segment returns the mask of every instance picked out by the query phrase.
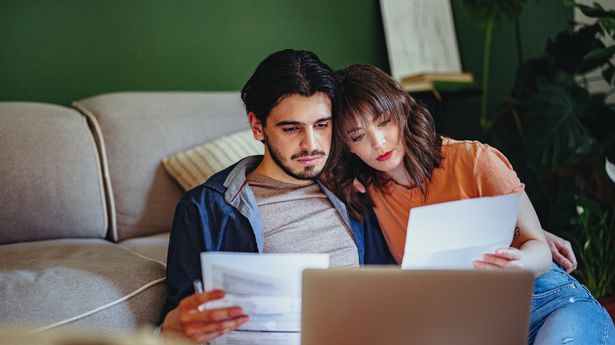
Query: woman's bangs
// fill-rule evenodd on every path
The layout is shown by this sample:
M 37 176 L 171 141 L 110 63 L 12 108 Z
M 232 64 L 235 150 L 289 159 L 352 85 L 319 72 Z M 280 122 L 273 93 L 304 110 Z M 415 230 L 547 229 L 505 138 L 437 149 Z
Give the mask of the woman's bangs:
M 342 135 L 343 140 L 346 144 L 350 144 L 351 140 L 350 138 L 352 133 L 351 132 L 357 128 L 357 124 L 360 124 L 361 127 L 366 125 L 364 116 L 366 108 L 355 103 L 350 103 L 348 104 L 344 104 L 343 110 L 334 126 L 338 126 L 339 130 L 338 133 Z

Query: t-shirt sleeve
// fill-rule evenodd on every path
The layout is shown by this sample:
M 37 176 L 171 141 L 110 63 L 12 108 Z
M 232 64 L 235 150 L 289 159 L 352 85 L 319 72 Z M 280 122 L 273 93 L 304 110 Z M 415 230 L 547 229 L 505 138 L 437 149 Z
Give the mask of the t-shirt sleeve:
M 474 169 L 474 174 L 476 178 L 478 192 L 479 196 L 493 196 L 523 192 L 525 185 L 519 179 L 508 159 L 498 150 L 486 144 L 481 144 L 478 148 Z

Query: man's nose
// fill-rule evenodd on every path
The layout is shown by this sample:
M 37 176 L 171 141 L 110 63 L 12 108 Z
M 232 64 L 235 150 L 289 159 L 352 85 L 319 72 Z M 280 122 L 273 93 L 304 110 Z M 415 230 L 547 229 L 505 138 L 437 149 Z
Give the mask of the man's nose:
M 302 139 L 301 146 L 302 150 L 304 150 L 310 152 L 316 149 L 316 143 L 317 141 L 315 136 L 316 134 L 313 129 L 314 128 L 307 128 L 304 132 L 303 138 Z

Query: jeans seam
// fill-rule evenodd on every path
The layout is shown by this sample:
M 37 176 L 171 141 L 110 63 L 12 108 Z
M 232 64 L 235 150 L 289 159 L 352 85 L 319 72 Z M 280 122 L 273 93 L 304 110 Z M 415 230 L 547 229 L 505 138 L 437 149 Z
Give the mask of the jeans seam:
M 602 307 L 603 325 L 604 325 L 603 330 L 603 339 L 602 344 L 605 345 L 606 345 L 606 343 L 608 335 L 608 326 L 609 324 L 608 319 L 604 319 L 607 317 L 611 318 L 610 317 L 609 315 L 605 315 L 606 313 L 606 309 L 601 306 L 599 307 Z
M 574 282 L 570 282 L 560 286 L 539 294 L 534 294 L 533 297 L 539 299 L 543 298 L 548 297 L 566 288 L 576 288 Z

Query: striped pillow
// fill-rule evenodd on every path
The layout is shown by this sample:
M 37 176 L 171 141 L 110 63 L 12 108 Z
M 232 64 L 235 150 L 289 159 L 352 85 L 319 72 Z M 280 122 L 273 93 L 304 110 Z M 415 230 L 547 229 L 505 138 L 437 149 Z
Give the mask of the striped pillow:
M 233 164 L 243 158 L 252 155 L 263 154 L 264 148 L 262 143 L 254 139 L 251 130 L 245 130 L 228 136 L 224 136 L 214 141 L 193 148 L 162 160 L 162 164 L 169 175 L 178 182 L 183 189 L 187 191 L 201 184 L 214 174 Z

